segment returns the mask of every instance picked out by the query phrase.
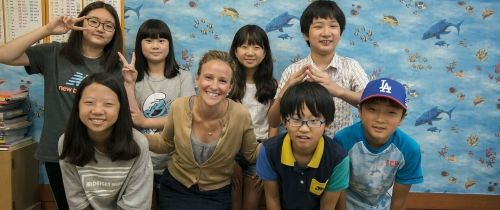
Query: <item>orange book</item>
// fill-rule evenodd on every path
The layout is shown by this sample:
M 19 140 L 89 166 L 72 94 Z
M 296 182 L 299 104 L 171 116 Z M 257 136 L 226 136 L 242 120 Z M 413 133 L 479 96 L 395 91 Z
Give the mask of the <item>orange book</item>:
M 28 91 L 26 90 L 22 90 L 18 89 L 20 90 L 0 90 L 0 104 L 4 104 L 22 100 L 26 99 L 26 98 L 28 95 Z

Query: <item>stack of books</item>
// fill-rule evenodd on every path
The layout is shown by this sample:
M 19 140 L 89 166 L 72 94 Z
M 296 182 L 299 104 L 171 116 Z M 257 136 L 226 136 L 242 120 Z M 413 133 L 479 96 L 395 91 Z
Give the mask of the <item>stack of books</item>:
M 0 151 L 11 150 L 28 144 L 32 142 L 33 140 L 31 136 L 26 136 L 32 123 L 29 121 L 27 113 L 23 110 L 22 105 L 26 100 L 28 96 L 28 90 L 20 90 L 10 91 L 0 90 Z

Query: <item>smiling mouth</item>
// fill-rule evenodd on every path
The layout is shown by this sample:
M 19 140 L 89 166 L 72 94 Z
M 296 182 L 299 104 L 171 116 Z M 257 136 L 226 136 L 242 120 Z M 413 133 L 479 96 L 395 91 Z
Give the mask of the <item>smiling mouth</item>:
M 90 119 L 90 122 L 95 125 L 99 125 L 103 124 L 105 120 L 103 119 Z
M 214 97 L 216 97 L 220 95 L 221 94 L 215 93 L 214 93 L 206 91 L 207 95 Z

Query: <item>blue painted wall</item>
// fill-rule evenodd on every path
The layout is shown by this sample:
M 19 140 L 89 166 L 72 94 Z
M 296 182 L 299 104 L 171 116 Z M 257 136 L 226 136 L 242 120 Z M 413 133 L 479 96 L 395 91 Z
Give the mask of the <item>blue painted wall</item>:
M 425 175 L 425 183 L 413 186 L 412 191 L 483 194 L 499 194 L 500 172 L 496 157 L 500 150 L 500 85 L 499 18 L 500 4 L 488 0 L 466 1 L 454 1 L 448 0 L 434 1 L 396 0 L 389 1 L 353 0 L 354 1 L 337 1 L 346 14 L 347 24 L 337 51 L 340 55 L 354 58 L 359 61 L 371 79 L 382 77 L 390 77 L 406 84 L 409 97 L 409 112 L 401 127 L 420 143 L 422 151 L 422 163 Z M 310 2 L 306 0 L 295 1 L 289 0 L 272 1 L 266 0 L 227 1 L 217 0 L 125 0 L 125 7 L 139 8 L 138 12 L 129 9 L 124 13 L 126 46 L 128 54 L 133 50 L 136 31 L 142 22 L 150 18 L 163 19 L 173 31 L 175 51 L 178 60 L 183 67 L 195 73 L 198 61 L 202 54 L 210 49 L 228 50 L 234 34 L 244 24 L 255 24 L 264 28 L 276 17 L 284 13 L 300 17 L 303 10 Z M 275 78 L 279 79 L 284 68 L 297 59 L 307 56 L 308 48 L 302 37 L 298 20 L 292 19 L 282 32 L 275 30 L 268 32 L 275 61 Z M 0 71 L 0 78 L 7 80 L 0 88 L 15 87 L 26 81 L 31 81 L 31 96 L 34 106 L 33 111 L 43 118 L 42 103 L 41 76 L 28 76 L 22 71 Z M 423 118 L 434 106 L 443 111 L 453 110 L 450 115 L 442 113 L 430 124 L 415 125 L 419 118 Z M 39 136 L 41 121 L 35 113 L 35 136 Z M 23 69 L 18 67 L 0 66 L 0 69 Z M 433 37 L 423 39 L 426 31 Z M 447 32 L 434 36 L 445 27 Z M 41 182 L 48 182 L 42 177 Z

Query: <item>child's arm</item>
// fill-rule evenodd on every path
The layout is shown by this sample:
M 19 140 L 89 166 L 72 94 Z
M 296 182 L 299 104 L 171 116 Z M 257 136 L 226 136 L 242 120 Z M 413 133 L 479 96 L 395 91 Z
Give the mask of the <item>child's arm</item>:
M 271 138 L 279 134 L 277 133 L 279 132 L 277 127 L 273 127 L 269 126 L 268 133 L 268 138 Z
M 347 210 L 346 202 L 345 191 L 344 189 L 340 194 L 339 197 L 337 204 L 335 209 L 338 210 Z
M 313 80 L 313 81 L 317 82 L 326 88 L 329 92 L 332 97 L 337 97 L 345 101 L 353 106 L 358 106 L 361 96 L 362 92 L 357 92 L 346 89 L 340 86 L 332 80 L 332 79 L 328 74 L 327 72 L 323 71 L 313 70 L 315 71 L 308 71 L 310 72 L 310 76 Z
M 264 189 L 265 191 L 266 207 L 267 210 L 279 210 L 281 209 L 280 200 L 279 189 L 279 185 L 277 181 L 263 181 Z
M 76 166 L 70 163 L 65 160 L 59 160 L 59 162 L 65 194 L 67 198 L 68 206 L 74 208 L 78 208 L 86 210 L 93 210 L 86 196 L 85 191 L 82 185 L 82 181 L 77 170 L 76 171 Z M 59 138 L 58 147 L 58 155 L 62 154 L 63 147 L 64 141 L 64 134 Z
M 175 100 L 172 104 L 164 124 L 163 129 L 160 135 L 156 134 L 150 135 L 146 135 L 147 138 L 149 143 L 149 150 L 156 153 L 161 154 L 169 153 L 173 151 L 174 149 L 174 114 L 174 110 L 177 110 L 176 102 Z
M 137 131 L 134 131 L 134 138 L 138 145 L 140 149 L 140 153 L 133 164 L 128 173 L 128 177 L 123 184 L 123 192 L 117 200 L 117 206 L 122 209 L 151 209 L 151 205 L 153 186 L 153 167 L 151 161 L 150 154 L 148 150 L 148 143 L 143 135 Z
M 63 34 L 67 33 L 70 29 L 77 30 L 83 30 L 83 28 L 81 27 L 74 26 L 75 23 L 84 20 L 85 16 L 78 18 L 73 18 L 65 16 L 60 16 L 47 24 L 34 30 L 15 39 L 11 41 L 0 47 L 0 63 L 9 65 L 22 66 L 29 66 L 30 62 L 25 52 L 31 45 L 49 35 Z
M 342 192 L 331 192 L 325 191 L 322 195 L 320 201 L 320 210 L 331 210 L 335 209 L 335 207 L 341 193 Z
M 289 87 L 299 82 L 302 82 L 306 76 L 305 71 L 309 69 L 311 67 L 308 65 L 306 65 L 299 70 L 293 73 L 288 77 L 290 78 L 283 78 L 286 76 L 285 73 L 282 76 L 282 80 L 281 78 L 280 84 L 284 84 L 282 88 L 278 88 L 277 92 L 277 96 L 274 100 L 268 112 L 268 121 L 270 126 L 273 127 L 278 127 L 281 122 L 280 113 L 280 101 L 282 97 L 288 88 Z
M 402 184 L 394 183 L 392 196 L 391 203 L 391 210 L 404 210 L 405 208 L 405 204 L 411 185 L 409 184 Z
M 132 117 L 134 125 L 141 128 L 154 129 L 158 129 L 162 130 L 167 119 L 167 117 L 166 116 L 154 118 L 146 118 L 142 112 L 140 111 L 135 110 L 131 112 L 132 116 Z
M 281 208 L 279 190 L 278 175 L 273 169 L 267 157 L 265 146 L 261 145 L 256 165 L 257 175 L 263 180 L 263 184 L 265 192 L 266 204 L 266 208 L 269 210 L 280 210 Z M 273 140 L 268 140 L 271 141 Z

